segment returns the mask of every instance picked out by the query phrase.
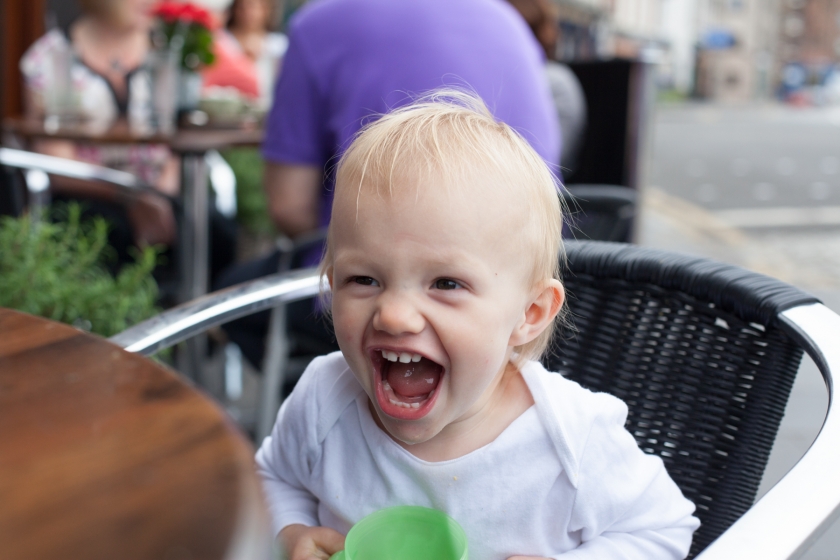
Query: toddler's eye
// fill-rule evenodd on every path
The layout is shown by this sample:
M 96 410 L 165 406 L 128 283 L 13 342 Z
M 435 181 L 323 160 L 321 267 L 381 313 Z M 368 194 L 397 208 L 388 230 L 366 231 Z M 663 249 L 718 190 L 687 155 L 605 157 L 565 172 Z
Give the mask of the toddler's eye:
M 435 281 L 434 286 L 436 289 L 443 290 L 453 290 L 457 289 L 461 287 L 459 283 L 451 279 L 443 278 Z
M 378 282 L 371 277 L 363 276 L 356 276 L 352 278 L 351 277 L 351 281 L 357 284 L 367 286 L 378 286 Z

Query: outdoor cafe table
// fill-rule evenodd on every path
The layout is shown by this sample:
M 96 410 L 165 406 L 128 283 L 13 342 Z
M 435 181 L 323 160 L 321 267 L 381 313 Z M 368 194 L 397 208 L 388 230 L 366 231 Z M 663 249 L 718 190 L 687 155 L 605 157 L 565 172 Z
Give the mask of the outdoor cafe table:
M 183 204 L 183 220 L 179 231 L 178 256 L 181 281 L 179 300 L 185 302 L 205 294 L 208 289 L 207 281 L 209 266 L 209 201 L 207 188 L 208 172 L 204 157 L 207 151 L 235 146 L 256 146 L 262 142 L 263 130 L 256 128 L 200 128 L 178 129 L 171 135 L 142 135 L 133 133 L 124 121 L 118 121 L 116 125 L 105 131 L 95 133 L 83 126 L 60 128 L 56 130 L 48 130 L 42 121 L 22 118 L 8 118 L 3 121 L 4 133 L 18 136 L 27 140 L 40 139 L 55 139 L 114 144 L 145 143 L 164 144 L 181 157 L 181 197 Z M 201 380 L 198 364 L 204 354 L 203 337 L 198 337 L 192 341 L 188 341 L 187 353 L 179 355 L 179 369 L 193 379 Z
M 105 340 L 62 324 L 7 309 L 0 309 L 0 558 L 33 560 L 61 558 L 93 560 L 188 559 L 264 559 L 269 557 L 269 531 L 253 463 L 253 449 L 216 405 L 167 369 L 146 358 L 125 351 Z

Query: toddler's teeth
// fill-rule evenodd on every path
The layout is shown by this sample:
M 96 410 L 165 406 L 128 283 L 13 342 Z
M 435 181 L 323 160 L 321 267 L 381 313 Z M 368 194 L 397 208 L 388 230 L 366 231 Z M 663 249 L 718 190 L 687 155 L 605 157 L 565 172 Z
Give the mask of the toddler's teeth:
M 419 362 L 422 358 L 422 356 L 418 354 L 412 354 L 411 359 L 412 362 Z
M 389 399 L 390 403 L 394 405 L 405 408 L 410 408 L 414 405 L 409 405 L 408 403 L 404 403 L 393 399 Z
M 418 409 L 420 405 L 420 403 L 416 402 L 412 403 L 411 404 L 411 408 Z
M 395 352 L 387 351 L 383 351 L 383 356 L 389 361 L 394 362 L 398 361 L 398 356 Z
M 383 385 L 384 389 L 389 390 L 391 390 L 391 388 L 390 384 L 386 381 L 384 381 Z
M 384 350 L 382 350 L 381 353 L 383 358 L 386 359 L 387 359 L 387 352 Z
M 409 363 L 411 360 L 411 355 L 408 353 L 402 352 L 399 356 L 399 361 L 402 363 Z
M 426 378 L 425 380 L 428 384 L 432 384 L 434 383 L 434 379 L 432 378 Z

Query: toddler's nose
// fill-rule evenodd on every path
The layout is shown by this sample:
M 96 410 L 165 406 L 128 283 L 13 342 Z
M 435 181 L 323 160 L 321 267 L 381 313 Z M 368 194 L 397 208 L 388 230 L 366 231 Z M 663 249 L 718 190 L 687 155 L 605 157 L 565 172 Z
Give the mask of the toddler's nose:
M 392 335 L 415 334 L 423 331 L 425 320 L 422 315 L 411 302 L 410 298 L 397 295 L 382 295 L 377 310 L 374 316 L 373 323 L 374 328 Z

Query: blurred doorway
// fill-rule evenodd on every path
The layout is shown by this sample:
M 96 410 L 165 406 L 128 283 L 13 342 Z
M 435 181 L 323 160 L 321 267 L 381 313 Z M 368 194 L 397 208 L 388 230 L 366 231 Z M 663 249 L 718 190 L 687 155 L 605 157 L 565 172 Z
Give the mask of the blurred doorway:
M 17 116 L 23 113 L 22 85 L 18 62 L 28 47 L 44 34 L 47 28 L 56 27 L 66 28 L 79 14 L 79 4 L 74 0 L 1 0 L 0 5 L 0 57 L 2 81 L 0 81 L 0 105 L 3 117 Z
M 0 87 L 0 105 L 3 117 L 19 115 L 23 113 L 23 103 L 20 74 L 17 63 L 27 48 L 44 33 L 47 0 L 1 0 L 0 5 L 0 58 L 2 81 Z

